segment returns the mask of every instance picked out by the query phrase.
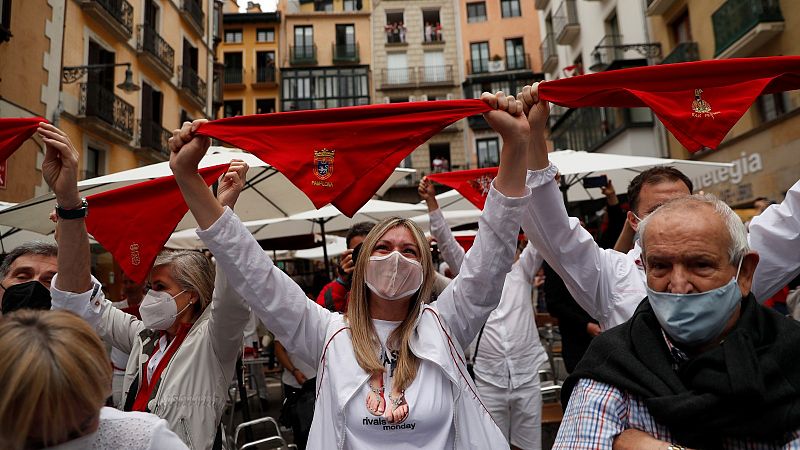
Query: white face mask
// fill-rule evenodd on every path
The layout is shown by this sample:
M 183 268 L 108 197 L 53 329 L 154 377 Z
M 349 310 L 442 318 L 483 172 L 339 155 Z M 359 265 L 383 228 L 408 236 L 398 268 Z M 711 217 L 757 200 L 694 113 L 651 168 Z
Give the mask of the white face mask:
M 386 300 L 397 300 L 408 296 L 418 291 L 422 284 L 423 273 L 420 262 L 405 257 L 396 250 L 386 255 L 378 256 L 370 256 L 365 278 L 366 284 L 373 293 Z
M 192 304 L 190 301 L 179 313 L 177 310 L 177 304 L 174 299 L 186 291 L 184 290 L 174 296 L 170 296 L 169 292 L 161 291 L 155 291 L 150 289 L 145 296 L 140 305 L 139 310 L 145 327 L 149 329 L 158 330 L 168 330 L 174 323 L 176 318 Z

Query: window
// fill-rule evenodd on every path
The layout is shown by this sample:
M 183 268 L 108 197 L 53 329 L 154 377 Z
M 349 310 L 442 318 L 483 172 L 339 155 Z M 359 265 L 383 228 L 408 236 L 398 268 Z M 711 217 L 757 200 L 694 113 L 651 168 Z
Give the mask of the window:
M 780 93 L 768 94 L 757 97 L 757 102 L 759 114 L 762 122 L 769 122 L 785 114 L 791 110 L 790 101 L 786 92 Z
M 429 144 L 429 152 L 431 168 L 432 173 L 446 172 L 450 171 L 450 143 L 439 143 L 437 144 Z
M 486 11 L 486 6 L 485 2 L 481 1 L 482 2 L 467 3 L 467 19 L 468 23 L 483 22 L 487 20 Z
M 335 28 L 335 52 L 334 57 L 337 59 L 352 59 L 358 57 L 357 46 L 355 39 L 355 28 L 353 24 L 337 24 Z
M 225 100 L 224 103 L 224 117 L 228 117 L 241 116 L 243 113 L 243 104 L 242 100 Z
M 84 169 L 84 179 L 94 178 L 105 174 L 105 163 L 104 159 L 105 153 L 103 150 L 90 146 L 87 146 L 86 157 Z
M 489 57 L 489 46 L 488 42 L 470 43 L 471 53 L 471 67 L 472 73 L 482 73 L 488 71 Z
M 314 0 L 314 10 L 322 12 L 333 12 L 333 0 Z
M 224 55 L 224 61 L 225 69 L 224 82 L 227 84 L 239 84 L 243 83 L 243 61 L 241 52 L 226 52 Z
M 426 51 L 424 55 L 423 82 L 441 82 L 446 81 L 446 75 L 447 75 L 444 56 L 444 51 Z
M 317 109 L 370 104 L 369 91 L 368 71 L 367 67 L 303 69 L 283 69 L 281 73 L 282 99 L 281 111 Z
M 400 12 L 387 12 L 386 17 L 385 33 L 387 38 L 386 42 L 391 43 L 398 44 L 406 42 L 406 28 L 404 24 L 404 15 L 402 11 Z
M 409 102 L 409 98 L 407 97 L 390 97 L 389 99 L 389 103 L 402 103 Z
M 295 59 L 306 59 L 314 57 L 313 26 L 295 26 L 294 31 L 294 42 L 295 46 L 293 55 Z
M 266 29 L 258 29 L 256 32 L 256 38 L 257 42 L 275 42 L 275 32 L 274 28 L 268 28 Z
M 521 15 L 520 9 L 520 5 L 519 0 L 501 0 L 501 13 L 502 17 L 517 17 Z
M 256 53 L 256 83 L 275 83 L 275 51 L 260 51 Z
M 274 99 L 256 99 L 256 114 L 260 114 L 273 113 L 275 112 L 276 100 Z
M 242 29 L 236 29 L 234 30 L 225 30 L 224 42 L 228 43 L 242 43 Z
M 362 0 L 344 0 L 343 3 L 343 7 L 344 11 L 360 11 L 362 8 Z
M 409 81 L 409 71 L 406 53 L 389 53 L 387 56 L 387 73 L 384 82 L 387 84 L 407 84 Z
M 526 56 L 524 51 L 523 38 L 505 39 L 506 63 L 506 70 L 511 70 L 526 69 Z
M 497 138 L 476 139 L 477 159 L 478 167 L 480 168 L 491 167 L 499 166 L 499 143 Z
M 422 10 L 423 22 L 423 34 L 424 42 L 428 43 L 433 42 L 443 42 L 442 33 L 442 28 L 438 9 L 433 10 Z
M 0 42 L 8 41 L 12 35 L 10 31 L 11 23 L 11 0 L 0 0 Z
M 669 24 L 674 42 L 676 44 L 687 42 L 691 42 L 692 38 L 689 18 L 688 9 L 676 19 Z

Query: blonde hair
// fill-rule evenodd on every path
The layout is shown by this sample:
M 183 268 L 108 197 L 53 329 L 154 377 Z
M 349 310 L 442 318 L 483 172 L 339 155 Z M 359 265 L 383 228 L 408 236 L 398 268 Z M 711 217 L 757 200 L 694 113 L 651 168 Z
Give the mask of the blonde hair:
M 413 221 L 395 217 L 386 219 L 376 225 L 365 238 L 354 268 L 350 298 L 346 315 L 349 323 L 352 340 L 357 362 L 368 374 L 383 373 L 385 369 L 378 356 L 380 344 L 370 315 L 368 297 L 369 292 L 365 282 L 365 276 L 369 258 L 378 242 L 389 230 L 399 227 L 405 227 L 412 235 L 420 253 L 419 261 L 423 270 L 423 283 L 419 290 L 411 299 L 406 317 L 390 335 L 387 341 L 387 348 L 398 351 L 397 364 L 394 374 L 393 389 L 402 391 L 412 383 L 416 376 L 419 360 L 410 350 L 409 343 L 422 304 L 431 298 L 435 276 L 429 245 L 421 229 Z
M 183 289 L 197 293 L 200 300 L 194 308 L 198 317 L 211 302 L 214 288 L 215 268 L 209 258 L 199 252 L 182 250 L 164 250 L 157 257 L 153 267 L 164 266 L 169 266 L 170 274 L 177 284 Z
M 96 418 L 111 392 L 112 368 L 104 346 L 92 327 L 77 315 L 64 311 L 20 310 L 4 317 L 0 324 L 0 421 L 0 448 L 17 450 L 32 446 L 50 446 L 65 442 L 74 434 L 82 432 L 88 419 Z

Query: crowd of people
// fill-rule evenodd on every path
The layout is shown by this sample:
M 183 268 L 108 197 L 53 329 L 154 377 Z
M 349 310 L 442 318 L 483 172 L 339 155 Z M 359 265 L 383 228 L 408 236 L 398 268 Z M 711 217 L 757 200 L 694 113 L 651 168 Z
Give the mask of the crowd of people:
M 170 139 L 170 169 L 199 228 L 197 232 L 213 259 L 200 252 L 164 250 L 159 254 L 144 285 L 125 279 L 124 299 L 113 303 L 93 276 L 85 217 L 91 207 L 78 193 L 78 154 L 66 133 L 44 122 L 37 131 L 47 147 L 41 173 L 56 197 L 57 246 L 31 242 L 16 249 L 0 265 L 3 316 L 0 320 L 0 448 L 86 448 L 197 449 L 228 448 L 219 426 L 242 347 L 258 339 L 254 329 L 259 322 L 272 334 L 287 401 L 294 409 L 288 422 L 299 448 L 322 449 L 422 448 L 541 449 L 542 400 L 539 369 L 551 362 L 540 340 L 531 297 L 539 271 L 545 271 L 544 302 L 561 327 L 564 359 L 569 374 L 562 387 L 563 418 L 554 449 L 800 448 L 800 365 L 793 351 L 800 345 L 800 323 L 764 303 L 800 275 L 800 182 L 791 187 L 782 203 L 769 203 L 746 227 L 729 206 L 711 196 L 693 193 L 692 181 L 673 167 L 657 167 L 640 173 L 627 188 L 627 212 L 609 182 L 603 189 L 607 204 L 603 237 L 596 239 L 577 218 L 569 217 L 557 181 L 558 168 L 549 161 L 544 133 L 550 109 L 533 84 L 515 96 L 484 93 L 481 98 L 491 109 L 484 117 L 504 142 L 497 174 L 490 186 L 473 245 L 466 252 L 454 237 L 437 202 L 433 184 L 424 178 L 417 190 L 429 209 L 430 233 L 447 268 L 438 268 L 428 238 L 417 223 L 400 217 L 352 226 L 336 277 L 313 299 L 267 255 L 233 211 L 249 167 L 234 159 L 213 194 L 197 169 L 211 142 L 196 132 L 202 120 L 184 124 Z M 783 303 L 790 309 L 799 301 L 790 292 Z

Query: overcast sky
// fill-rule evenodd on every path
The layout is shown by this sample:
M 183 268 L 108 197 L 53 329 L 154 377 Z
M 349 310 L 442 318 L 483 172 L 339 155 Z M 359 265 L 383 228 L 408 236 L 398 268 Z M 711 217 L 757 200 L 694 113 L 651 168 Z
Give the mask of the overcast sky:
M 250 0 L 256 3 L 260 3 L 263 11 L 268 12 L 274 11 L 276 8 L 276 4 L 277 0 Z M 248 0 L 236 0 L 240 6 L 240 12 L 245 12 L 247 4 L 248 4 Z

